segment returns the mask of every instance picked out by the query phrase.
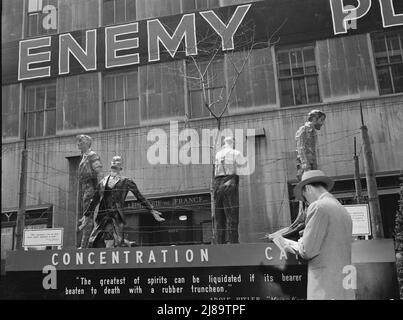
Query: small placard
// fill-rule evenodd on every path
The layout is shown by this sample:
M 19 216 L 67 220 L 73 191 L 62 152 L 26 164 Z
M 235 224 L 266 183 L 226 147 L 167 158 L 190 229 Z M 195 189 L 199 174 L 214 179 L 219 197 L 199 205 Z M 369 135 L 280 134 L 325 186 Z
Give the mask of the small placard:
M 56 246 L 61 247 L 63 244 L 63 228 L 46 228 L 42 229 L 24 229 L 23 242 L 23 246 L 26 247 L 51 246 Z
M 353 236 L 367 236 L 371 235 L 371 228 L 370 223 L 369 208 L 368 204 L 359 204 L 355 205 L 344 205 L 345 209 L 346 208 L 350 215 L 352 219 L 353 225 Z

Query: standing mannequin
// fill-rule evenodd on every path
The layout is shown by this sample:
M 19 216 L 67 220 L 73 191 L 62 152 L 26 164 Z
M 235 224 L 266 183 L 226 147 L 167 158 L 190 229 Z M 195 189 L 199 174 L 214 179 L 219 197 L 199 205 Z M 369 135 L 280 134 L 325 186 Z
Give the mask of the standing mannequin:
M 121 175 L 122 165 L 122 159 L 119 155 L 112 158 L 110 174 L 104 177 L 98 185 L 94 195 L 88 208 L 84 213 L 85 218 L 83 225 L 87 224 L 87 219 L 94 211 L 97 205 L 99 205 L 98 213 L 95 219 L 95 225 L 89 240 L 89 247 L 114 247 L 127 246 L 128 242 L 123 238 L 123 227 L 126 224 L 123 211 L 125 199 L 130 190 L 140 202 L 154 217 L 156 221 L 161 222 L 166 220 L 160 216 L 163 215 L 154 209 L 148 200 L 141 194 L 133 180 Z
M 233 137 L 226 137 L 222 148 L 217 152 L 215 160 L 214 196 L 215 198 L 215 213 L 216 223 L 215 225 L 218 244 L 229 243 L 239 243 L 238 225 L 239 223 L 239 178 L 237 170 L 244 161 L 240 152 L 233 147 Z
M 87 209 L 92 198 L 95 192 L 96 186 L 97 186 L 102 168 L 102 164 L 99 156 L 95 152 L 91 150 L 92 138 L 87 135 L 80 135 L 76 137 L 78 149 L 81 151 L 82 157 L 78 169 L 79 192 L 81 201 L 80 205 L 81 209 L 80 211 L 83 212 Z M 87 248 L 89 238 L 93 228 L 93 217 L 91 216 L 86 226 L 81 229 L 82 233 L 80 248 Z
M 326 114 L 319 110 L 313 110 L 309 112 L 307 122 L 297 130 L 295 138 L 296 142 L 297 160 L 297 180 L 300 181 L 303 174 L 305 172 L 318 169 L 317 156 L 317 142 L 318 138 L 317 134 L 317 130 L 320 130 L 326 118 Z M 302 200 L 299 203 L 299 211 L 296 219 L 290 226 L 282 229 L 274 233 L 267 235 L 270 240 L 280 235 L 286 238 L 298 238 L 300 232 L 302 232 L 305 227 L 306 208 Z

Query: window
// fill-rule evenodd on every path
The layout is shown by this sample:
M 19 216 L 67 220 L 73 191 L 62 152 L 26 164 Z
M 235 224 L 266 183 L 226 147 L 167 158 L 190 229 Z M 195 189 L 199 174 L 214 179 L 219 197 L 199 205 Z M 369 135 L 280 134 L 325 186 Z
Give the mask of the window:
M 288 106 L 309 104 L 313 103 L 320 102 L 319 88 L 318 83 L 318 75 L 315 60 L 315 50 L 314 46 L 307 46 L 302 48 L 280 49 L 277 53 L 277 58 L 281 106 Z
M 136 20 L 136 0 L 103 0 L 103 24 L 108 25 L 120 23 L 128 21 L 132 21 Z
M 205 9 L 219 7 L 220 5 L 220 1 L 218 0 L 182 0 L 183 11 L 185 12 L 200 9 Z
M 2 86 L 2 138 L 14 137 L 18 137 L 19 131 L 19 85 Z
M 403 92 L 403 31 L 384 34 L 374 34 L 372 40 L 373 40 L 374 56 L 377 75 L 380 93 L 381 95 L 386 94 L 391 94 L 401 92 Z
M 27 0 L 27 37 L 49 34 L 57 32 L 57 0 Z
M 104 128 L 116 128 L 139 124 L 139 106 L 138 83 L 138 72 L 132 72 L 123 74 L 109 75 L 105 76 L 104 83 Z
M 100 107 L 99 100 L 99 91 L 100 93 L 98 74 L 96 73 L 84 73 L 79 75 L 57 78 L 57 132 L 63 131 L 76 130 L 82 128 L 99 128 L 99 111 Z
M 226 88 L 224 70 L 224 59 L 220 58 L 215 58 L 209 65 L 209 60 L 201 61 L 201 60 L 194 62 L 193 60 L 189 60 L 187 64 L 187 77 L 188 85 L 189 107 L 189 118 L 195 118 L 208 117 L 212 115 L 206 107 L 205 103 L 209 104 L 211 110 L 217 115 L 221 113 L 225 105 L 226 95 Z M 205 102 L 203 91 L 203 83 L 206 94 L 206 100 Z M 201 72 L 203 76 L 200 75 Z
M 56 134 L 56 86 L 55 82 L 26 87 L 26 100 L 25 111 L 27 131 L 27 137 L 36 137 L 47 136 Z

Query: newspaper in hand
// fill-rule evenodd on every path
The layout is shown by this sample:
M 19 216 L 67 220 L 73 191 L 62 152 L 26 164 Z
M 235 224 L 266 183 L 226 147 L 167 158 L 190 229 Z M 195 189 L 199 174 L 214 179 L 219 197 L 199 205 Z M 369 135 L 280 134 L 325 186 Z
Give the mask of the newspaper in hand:
M 297 254 L 298 252 L 298 243 L 294 241 L 283 238 L 285 237 L 279 236 L 274 238 L 273 237 L 273 242 L 278 246 L 280 250 L 285 251 L 292 252 L 290 253 Z

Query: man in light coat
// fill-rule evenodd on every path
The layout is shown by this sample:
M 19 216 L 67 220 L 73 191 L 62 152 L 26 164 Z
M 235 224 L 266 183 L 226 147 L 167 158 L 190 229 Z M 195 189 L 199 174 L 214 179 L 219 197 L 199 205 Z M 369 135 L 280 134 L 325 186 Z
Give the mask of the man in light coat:
M 302 238 L 297 242 L 279 236 L 276 240 L 286 251 L 299 254 L 304 259 L 308 260 L 308 277 L 307 300 L 328 300 L 332 299 L 343 300 L 350 300 L 355 298 L 354 289 L 344 288 L 343 279 L 348 275 L 343 273 L 343 268 L 351 264 L 352 238 L 352 221 L 348 212 L 336 198 L 328 192 L 332 189 L 334 182 L 320 170 L 311 170 L 304 173 L 301 181 L 296 186 L 294 190 L 295 197 L 299 200 L 306 201 L 310 204 L 307 210 L 306 225 Z

